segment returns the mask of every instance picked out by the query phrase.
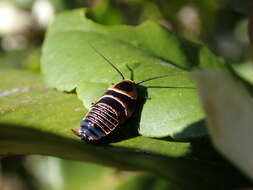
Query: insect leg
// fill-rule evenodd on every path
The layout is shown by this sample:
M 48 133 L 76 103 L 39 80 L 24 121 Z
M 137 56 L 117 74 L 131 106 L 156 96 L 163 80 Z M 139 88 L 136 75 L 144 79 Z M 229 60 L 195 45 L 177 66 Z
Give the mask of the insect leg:
M 73 129 L 70 130 L 75 134 L 75 135 L 80 137 L 80 135 L 78 131 Z

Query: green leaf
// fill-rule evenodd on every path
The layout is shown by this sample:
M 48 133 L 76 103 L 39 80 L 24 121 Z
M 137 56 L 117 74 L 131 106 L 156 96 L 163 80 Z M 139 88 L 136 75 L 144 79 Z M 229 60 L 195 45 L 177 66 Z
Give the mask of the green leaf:
M 63 181 L 62 190 L 67 190 L 71 189 L 80 190 L 101 189 L 108 190 L 122 190 L 126 189 L 137 190 L 141 190 L 148 189 L 144 187 L 148 187 L 153 190 L 170 189 L 177 189 L 170 183 L 165 179 L 152 174 L 145 173 L 141 172 L 134 172 L 116 169 L 88 163 L 66 160 L 62 160 L 49 157 L 42 157 L 41 159 L 47 160 L 52 159 L 57 161 L 57 160 L 61 162 L 61 173 L 63 177 Z
M 108 86 L 112 83 L 116 83 L 120 81 L 120 77 L 116 71 L 87 44 L 90 43 L 121 70 L 128 79 L 130 77 L 130 73 L 126 66 L 127 65 L 133 70 L 135 81 L 166 74 L 188 71 L 196 67 L 225 69 L 223 62 L 212 54 L 207 48 L 199 44 L 192 43 L 179 38 L 156 23 L 152 22 L 147 22 L 136 27 L 122 25 L 116 26 L 106 26 L 98 24 L 86 18 L 84 10 L 78 9 L 79 10 L 69 11 L 59 15 L 52 24 L 48 31 L 43 48 L 42 65 L 42 70 L 49 86 L 64 91 L 71 91 L 75 89 L 79 98 L 82 100 L 86 108 L 89 109 L 92 102 L 95 102 L 105 91 Z M 195 84 L 191 79 L 188 73 L 152 81 L 143 84 L 147 87 L 148 98 L 141 112 L 140 123 L 132 127 L 139 128 L 139 133 L 144 136 L 153 137 L 164 137 L 169 136 L 175 139 L 186 139 L 199 137 L 207 134 L 203 124 L 203 115 L 196 92 Z
M 73 161 L 67 160 L 69 161 L 59 159 L 59 160 L 61 164 L 61 174 L 63 178 L 62 182 L 63 182 L 62 188 L 59 189 L 64 190 L 68 190 L 72 189 L 79 190 L 85 190 L 98 189 L 111 190 L 113 189 L 120 184 L 126 181 L 129 177 L 133 175 L 134 172 L 127 172 L 131 174 L 129 175 L 125 175 L 124 177 L 124 172 L 120 172 L 116 170 L 118 169 L 106 167 L 94 164 L 82 162 Z
M 58 92 L 52 89 L 47 88 L 43 83 L 39 74 L 31 73 L 26 71 L 6 70 L 1 69 L 0 74 L 1 78 L 0 83 L 0 155 L 3 156 L 21 154 L 35 154 L 48 155 L 67 159 L 91 162 L 119 168 L 147 171 L 162 176 L 187 189 L 216 189 L 226 185 L 229 187 L 234 187 L 243 182 L 242 177 L 230 166 L 226 163 L 222 162 L 207 144 L 201 140 L 201 146 L 194 143 L 182 142 L 171 142 L 160 139 L 155 139 L 139 136 L 132 136 L 124 139 L 125 132 L 113 137 L 111 143 L 105 142 L 101 144 L 84 143 L 70 131 L 78 127 L 80 120 L 87 110 L 83 110 L 81 102 L 77 99 L 75 94 Z
M 216 148 L 226 157 L 252 179 L 253 179 L 253 166 L 249 163 L 253 158 L 251 152 L 252 148 L 251 143 L 252 145 L 253 128 L 252 130 L 253 117 L 252 119 L 253 105 L 252 98 L 248 92 L 243 88 L 239 82 L 221 72 L 215 71 L 200 71 L 193 74 L 198 82 L 198 87 L 203 106 L 206 113 L 209 125 L 208 125 L 211 137 Z M 236 143 L 235 139 L 240 139 L 240 141 Z M 209 93 L 211 89 L 212 94 Z

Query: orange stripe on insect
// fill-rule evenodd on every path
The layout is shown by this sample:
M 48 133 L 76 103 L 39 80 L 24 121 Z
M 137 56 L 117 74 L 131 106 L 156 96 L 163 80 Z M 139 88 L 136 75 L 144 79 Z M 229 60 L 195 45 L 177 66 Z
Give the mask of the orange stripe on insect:
M 109 118 L 108 120 L 108 116 L 111 118 L 114 119 L 114 118 L 109 116 L 109 115 L 105 115 L 102 111 L 102 113 L 97 109 L 93 109 L 91 112 L 95 113 L 99 115 L 105 119 L 105 121 L 106 121 L 115 127 L 118 126 L 116 124 L 111 121 L 110 120 Z
M 125 102 L 123 102 L 118 98 L 114 96 L 110 95 L 104 95 L 100 98 L 99 98 L 97 102 L 98 102 L 104 98 L 107 98 L 105 97 L 110 98 L 111 98 L 115 100 L 119 103 L 120 103 L 123 108 L 124 108 L 125 114 L 127 116 L 128 116 L 128 112 L 125 104 L 123 103 Z
M 107 89 L 110 90 L 111 90 L 124 95 L 132 99 L 136 100 L 137 98 L 138 97 L 132 96 L 134 95 L 125 91 L 121 90 L 118 89 L 113 86 L 112 86 Z
M 105 109 L 112 114 L 116 114 L 118 117 L 118 112 L 110 106 L 106 105 L 108 104 L 102 103 L 101 102 L 96 104 L 99 105 L 103 107 Z

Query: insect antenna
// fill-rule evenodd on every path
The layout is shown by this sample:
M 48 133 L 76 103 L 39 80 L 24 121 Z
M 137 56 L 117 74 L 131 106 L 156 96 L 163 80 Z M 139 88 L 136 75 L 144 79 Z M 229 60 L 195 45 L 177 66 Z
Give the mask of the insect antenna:
M 185 74 L 188 72 L 178 72 L 180 73 L 176 73 L 164 75 L 153 77 L 142 80 L 140 82 L 136 83 L 138 85 L 145 82 L 157 79 L 164 78 L 171 76 L 175 76 L 179 74 Z
M 101 53 L 90 43 L 88 41 L 89 46 L 99 55 L 109 64 L 119 73 L 122 78 L 123 81 L 125 78 L 121 71 L 109 60 Z
M 134 73 L 132 67 L 131 69 L 127 63 L 126 66 L 127 68 L 130 72 L 130 80 L 132 80 L 133 82 L 134 78 Z

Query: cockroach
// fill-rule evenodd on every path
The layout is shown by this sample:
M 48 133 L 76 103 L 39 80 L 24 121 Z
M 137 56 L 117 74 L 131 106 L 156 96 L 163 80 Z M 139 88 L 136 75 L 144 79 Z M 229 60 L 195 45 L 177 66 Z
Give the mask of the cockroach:
M 88 141 L 97 141 L 113 132 L 117 127 L 125 123 L 133 114 L 136 108 L 138 99 L 138 93 L 137 88 L 140 84 L 148 81 L 167 77 L 176 74 L 171 74 L 153 77 L 151 78 L 145 79 L 137 83 L 131 80 L 127 80 L 119 69 L 108 59 L 95 48 L 92 44 L 88 43 L 90 47 L 110 65 L 117 71 L 122 78 L 122 81 L 114 85 L 110 86 L 104 94 L 92 105 L 90 110 L 83 119 L 80 123 L 80 127 L 78 131 L 72 130 L 75 134 L 83 140 Z

